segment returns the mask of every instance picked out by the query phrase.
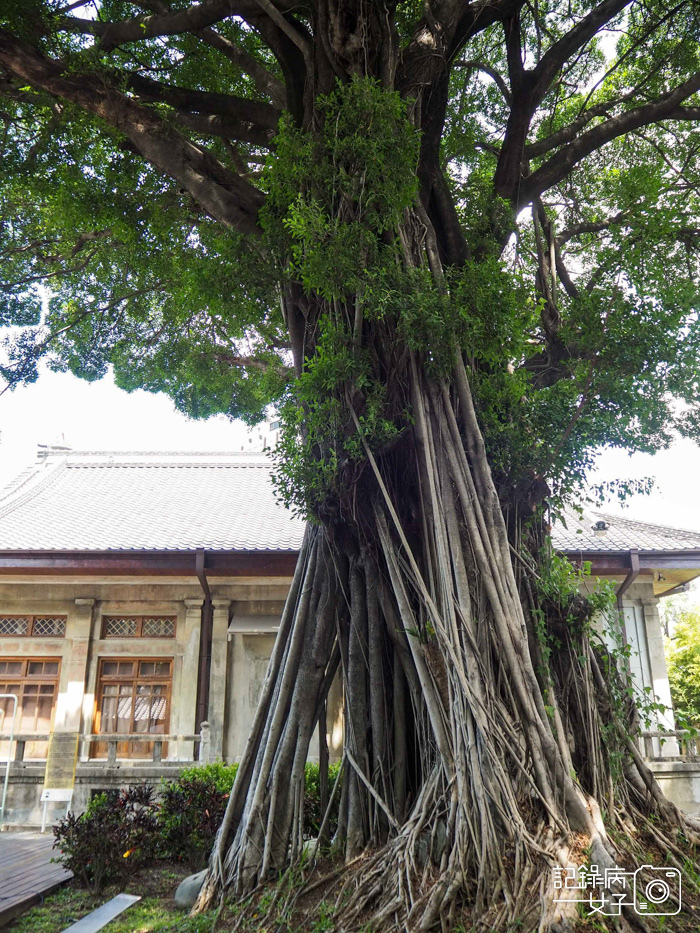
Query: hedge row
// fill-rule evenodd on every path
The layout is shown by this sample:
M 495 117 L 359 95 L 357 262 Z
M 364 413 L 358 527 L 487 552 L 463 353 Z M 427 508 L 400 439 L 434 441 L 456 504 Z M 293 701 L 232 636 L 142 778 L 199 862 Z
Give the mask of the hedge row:
M 195 871 L 205 866 L 234 782 L 238 766 L 214 763 L 182 769 L 175 781 L 163 781 L 157 800 L 154 788 L 144 785 L 135 785 L 125 789 L 95 796 L 83 814 L 76 816 L 71 813 L 54 827 L 55 847 L 61 852 L 57 858 L 84 885 L 97 892 L 110 883 L 122 882 L 139 867 L 157 858 L 184 861 Z M 318 836 L 320 819 L 319 765 L 307 764 L 305 771 L 305 839 Z M 336 794 L 328 832 L 333 833 L 337 824 L 338 794 Z M 338 764 L 329 767 L 329 787 L 332 788 L 338 774 Z

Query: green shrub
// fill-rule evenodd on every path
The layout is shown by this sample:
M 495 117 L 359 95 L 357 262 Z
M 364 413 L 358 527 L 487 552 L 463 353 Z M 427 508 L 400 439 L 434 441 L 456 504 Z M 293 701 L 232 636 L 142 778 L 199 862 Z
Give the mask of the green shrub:
M 92 799 L 85 812 L 78 816 L 70 813 L 54 827 L 55 847 L 61 852 L 56 860 L 73 873 L 78 881 L 95 892 L 99 892 L 106 884 L 123 881 L 134 871 L 155 854 L 158 833 L 157 808 L 153 801 L 153 788 L 145 785 L 136 785 L 110 794 L 101 794 Z
M 238 765 L 212 764 L 183 769 L 175 780 L 164 784 L 162 788 L 159 815 L 161 853 L 165 856 L 185 861 L 195 870 L 205 865 L 223 816 L 236 774 Z M 320 810 L 319 765 L 307 763 L 305 771 L 304 838 L 317 837 L 323 815 Z M 336 793 L 327 831 L 331 836 L 336 830 L 340 795 Z M 329 792 L 330 794 L 340 767 L 332 764 L 329 768 Z
M 194 871 L 205 866 L 223 816 L 238 768 L 238 764 L 228 765 L 218 763 L 184 768 L 174 780 L 162 783 L 159 803 L 153 802 L 153 788 L 139 785 L 95 797 L 81 816 L 70 814 L 54 828 L 55 847 L 61 850 L 58 860 L 78 878 L 79 882 L 97 892 L 107 884 L 122 881 L 146 860 L 157 856 L 185 861 Z M 305 769 L 304 838 L 317 837 L 323 816 L 320 805 L 319 766 L 308 763 Z M 340 794 L 336 793 L 328 827 L 329 837 L 336 831 Z M 329 766 L 329 794 L 339 772 L 338 764 Z
M 182 769 L 175 781 L 164 783 L 162 787 L 159 814 L 160 842 L 163 855 L 185 861 L 195 870 L 204 867 L 223 816 L 238 766 L 214 763 Z
M 304 839 L 317 837 L 324 814 L 321 810 L 320 801 L 319 764 L 307 763 L 305 767 L 304 827 Z M 331 838 L 337 828 L 340 794 L 340 786 L 334 798 L 326 833 Z M 330 798 L 340 768 L 339 764 L 331 764 L 328 770 L 328 793 Z

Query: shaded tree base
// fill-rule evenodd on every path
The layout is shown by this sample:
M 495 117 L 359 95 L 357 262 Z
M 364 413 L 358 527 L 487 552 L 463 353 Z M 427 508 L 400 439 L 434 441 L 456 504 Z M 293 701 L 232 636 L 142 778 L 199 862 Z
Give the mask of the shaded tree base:
M 379 915 L 370 902 L 358 910 L 358 903 L 369 879 L 379 871 L 388 851 L 383 847 L 377 850 L 369 850 L 349 864 L 339 857 L 326 852 L 316 860 L 291 868 L 278 879 L 259 886 L 251 895 L 241 898 L 227 897 L 221 905 L 216 927 L 234 933 L 265 929 L 286 933 L 333 931 L 352 933 L 382 933 L 386 931 L 421 929 L 420 925 L 399 921 L 396 915 Z M 543 858 L 534 861 L 523 883 L 519 917 L 513 922 L 504 922 L 503 911 L 495 908 L 475 919 L 473 903 L 455 901 L 446 917 L 436 920 L 433 928 L 449 931 L 540 931 L 544 933 L 600 933 L 604 930 L 669 933 L 696 933 L 700 927 L 700 891 L 686 876 L 680 912 L 672 916 L 642 917 L 627 909 L 619 917 L 605 917 L 594 911 L 587 900 L 573 900 L 563 907 L 548 901 L 544 890 L 551 879 L 551 864 Z M 651 834 L 639 833 L 630 848 L 622 866 L 632 871 L 642 862 L 658 867 L 668 866 L 667 854 Z M 440 885 L 439 873 L 434 866 L 423 867 L 412 879 L 416 902 L 427 901 Z M 579 835 L 570 854 L 573 864 L 587 864 L 588 839 Z M 689 862 L 696 862 L 698 853 L 694 846 L 686 846 L 685 854 Z M 506 855 L 503 868 L 514 874 L 515 857 Z
M 666 862 L 696 884 L 694 846 L 700 839 L 700 823 L 667 801 L 635 745 L 640 721 L 625 678 L 589 623 L 594 606 L 579 596 L 576 585 L 545 586 L 546 560 L 537 563 L 538 539 L 525 543 L 523 523 L 508 521 L 493 484 L 463 362 L 457 354 L 451 386 L 426 377 L 414 360 L 411 371 L 415 428 L 410 458 L 399 466 L 394 457 L 378 461 L 365 443 L 369 477 L 353 526 L 324 523 L 308 529 L 255 720 L 212 858 L 210 876 L 197 907 L 210 908 L 224 892 L 243 897 L 283 872 L 290 883 L 304 870 L 303 773 L 314 728 L 325 738 L 325 704 L 331 682 L 340 670 L 345 694 L 345 737 L 335 850 L 343 860 L 332 910 L 336 929 L 451 930 L 463 915 L 475 931 L 554 931 L 574 922 L 576 904 L 559 905 L 554 872 L 589 862 L 601 871 L 650 864 L 639 838 L 651 838 Z M 610 929 L 648 931 L 649 925 L 630 908 Z M 349 400 L 349 410 L 361 437 L 361 426 Z

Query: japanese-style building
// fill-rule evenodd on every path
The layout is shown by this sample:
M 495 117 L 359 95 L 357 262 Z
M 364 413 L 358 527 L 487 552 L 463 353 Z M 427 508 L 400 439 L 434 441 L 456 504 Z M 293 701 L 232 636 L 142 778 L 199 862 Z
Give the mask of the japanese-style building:
M 14 826 L 41 822 L 41 795 L 50 736 L 79 736 L 73 808 L 82 809 L 93 792 L 139 780 L 154 782 L 194 760 L 236 760 L 242 753 L 305 527 L 275 497 L 269 461 L 261 454 L 87 452 L 45 448 L 35 464 L 0 493 L 0 693 L 18 697 L 4 822 Z M 573 561 L 591 561 L 593 576 L 616 580 L 632 655 L 632 673 L 642 691 L 647 686 L 670 711 L 659 719 L 659 729 L 674 730 L 657 603 L 660 598 L 700 575 L 700 534 L 587 512 L 553 528 L 555 546 Z M 692 784 L 684 780 L 697 765 L 680 759 L 677 742 L 655 738 L 649 752 L 674 799 L 692 807 Z M 14 700 L 0 699 L 0 789 L 8 750 Z M 328 719 L 331 755 L 342 745 L 342 718 L 339 713 Z M 338 687 L 329 708 L 341 709 Z

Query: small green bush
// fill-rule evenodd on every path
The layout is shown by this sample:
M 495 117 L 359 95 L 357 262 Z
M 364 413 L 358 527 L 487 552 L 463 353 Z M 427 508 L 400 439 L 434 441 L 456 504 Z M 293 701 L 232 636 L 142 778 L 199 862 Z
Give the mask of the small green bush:
M 319 764 L 307 763 L 305 767 L 304 827 L 304 839 L 317 837 L 320 830 L 320 825 L 324 815 L 321 811 L 320 801 Z M 334 798 L 326 833 L 331 837 L 335 833 L 337 826 L 340 797 L 340 786 Z M 328 770 L 328 793 L 330 798 L 340 768 L 340 764 L 331 764 Z
M 54 827 L 55 847 L 61 852 L 56 860 L 73 873 L 83 885 L 98 893 L 109 883 L 124 881 L 128 876 L 154 855 L 158 837 L 158 824 L 152 786 L 137 785 L 108 794 L 101 794 L 92 799 L 85 812 L 79 816 L 70 813 Z
M 175 780 L 163 784 L 159 812 L 160 844 L 163 855 L 188 862 L 194 870 L 204 867 L 226 807 L 227 802 L 238 768 L 237 764 L 212 763 L 183 769 Z
M 212 764 L 182 769 L 176 780 L 163 784 L 159 814 L 161 852 L 165 856 L 187 861 L 195 871 L 205 865 L 221 822 L 237 771 L 238 765 Z M 323 815 L 320 810 L 319 765 L 307 763 L 305 771 L 304 838 L 317 837 Z M 329 821 L 328 832 L 331 836 L 336 830 L 340 795 L 337 793 Z M 330 765 L 329 770 L 329 794 L 339 772 L 339 765 Z
M 122 881 L 148 858 L 172 858 L 185 862 L 195 871 L 205 866 L 224 813 L 238 768 L 238 764 L 228 765 L 219 763 L 184 768 L 173 781 L 162 782 L 159 802 L 153 801 L 153 788 L 139 785 L 95 797 L 81 816 L 70 814 L 54 828 L 55 845 L 60 851 L 59 861 L 74 874 L 81 884 L 98 893 L 106 884 Z M 319 765 L 310 763 L 305 766 L 304 838 L 309 839 L 318 835 L 323 815 L 320 804 Z M 336 793 L 328 825 L 328 836 L 336 831 L 340 794 Z M 329 795 L 339 772 L 339 765 L 330 765 L 329 770 Z

